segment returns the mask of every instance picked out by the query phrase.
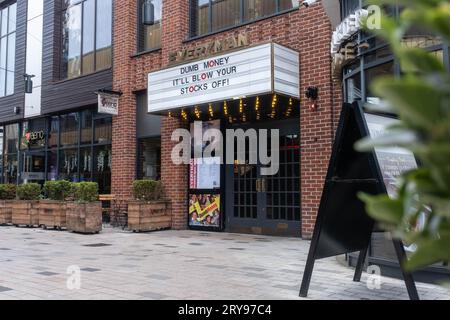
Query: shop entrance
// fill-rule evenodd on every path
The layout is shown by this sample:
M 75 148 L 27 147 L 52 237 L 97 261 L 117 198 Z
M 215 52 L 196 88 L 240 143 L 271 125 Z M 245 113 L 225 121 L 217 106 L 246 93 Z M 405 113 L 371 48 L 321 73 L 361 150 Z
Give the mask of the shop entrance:
M 31 182 L 44 183 L 45 179 L 45 151 L 28 151 L 22 153 L 22 167 L 21 178 L 22 182 L 30 183 Z
M 299 119 L 291 119 L 248 124 L 229 125 L 230 130 L 241 128 L 245 130 L 250 128 L 257 129 L 278 129 L 280 137 L 279 159 L 280 163 L 278 173 L 272 176 L 261 176 L 262 165 L 258 160 L 258 164 L 248 164 L 248 155 L 249 147 L 247 142 L 246 146 L 247 160 L 245 164 L 226 165 L 225 175 L 226 179 L 226 193 L 225 197 L 226 217 L 226 230 L 230 232 L 261 234 L 284 236 L 301 236 L 300 193 L 300 150 Z M 268 146 L 272 145 L 268 140 Z

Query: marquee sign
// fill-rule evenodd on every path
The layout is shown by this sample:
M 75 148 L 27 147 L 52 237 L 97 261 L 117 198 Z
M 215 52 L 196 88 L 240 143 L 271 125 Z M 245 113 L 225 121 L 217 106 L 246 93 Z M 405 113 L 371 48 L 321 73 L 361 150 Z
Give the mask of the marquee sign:
M 299 53 L 274 43 L 268 43 L 191 63 L 150 73 L 148 77 L 148 112 L 150 113 L 214 102 L 229 99 L 275 92 L 293 97 L 299 98 Z

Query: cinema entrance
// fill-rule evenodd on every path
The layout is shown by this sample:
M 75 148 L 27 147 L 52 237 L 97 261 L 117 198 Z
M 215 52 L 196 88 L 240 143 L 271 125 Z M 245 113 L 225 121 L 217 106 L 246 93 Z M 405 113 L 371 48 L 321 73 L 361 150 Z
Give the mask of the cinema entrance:
M 205 137 L 210 130 L 221 133 L 226 138 L 228 129 L 254 130 L 254 140 L 245 138 L 239 153 L 245 157 L 236 155 L 238 149 L 229 149 L 228 138 L 224 139 L 223 158 L 216 154 L 205 155 L 209 141 L 193 139 L 192 152 L 189 158 L 188 189 L 188 204 L 186 208 L 186 218 L 191 229 L 288 236 L 301 236 L 300 219 L 300 113 L 299 56 L 298 52 L 274 43 L 266 43 L 188 63 L 174 66 L 150 73 L 148 77 L 148 113 L 179 118 L 191 129 L 191 136 L 200 131 L 200 137 Z M 259 152 L 256 161 L 251 161 L 254 145 L 263 140 L 266 146 L 273 147 L 271 130 L 277 131 L 276 139 L 279 144 L 265 152 L 276 164 L 261 161 Z M 277 168 L 270 176 L 265 172 L 268 166 Z M 200 157 L 196 151 L 200 149 Z
M 279 161 L 277 173 L 272 175 L 264 175 L 261 169 L 267 166 L 259 161 L 255 164 L 249 164 L 249 144 L 246 144 L 246 163 L 240 163 L 236 161 L 234 165 L 226 165 L 225 174 L 225 206 L 226 216 L 225 230 L 232 232 L 287 236 L 300 236 L 301 225 L 300 206 L 300 151 L 299 118 L 293 118 L 285 120 L 275 120 L 258 123 L 230 125 L 234 129 L 241 128 L 245 130 L 255 129 L 258 134 L 258 139 L 268 139 L 267 145 L 271 146 L 270 135 L 259 134 L 261 129 L 278 130 L 279 134 L 279 148 L 270 150 L 271 154 L 278 151 Z

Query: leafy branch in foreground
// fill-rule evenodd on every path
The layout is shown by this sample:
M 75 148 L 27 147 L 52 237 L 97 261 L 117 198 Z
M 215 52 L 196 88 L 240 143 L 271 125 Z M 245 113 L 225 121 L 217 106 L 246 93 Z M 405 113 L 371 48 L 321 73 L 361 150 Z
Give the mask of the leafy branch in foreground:
M 419 168 L 405 173 L 397 180 L 399 188 L 396 197 L 391 198 L 386 195 L 373 196 L 362 194 L 361 199 L 365 201 L 368 213 L 375 219 L 381 222 L 396 236 L 408 243 L 416 243 L 417 249 L 411 256 L 406 265 L 410 271 L 441 261 L 450 261 L 450 76 L 442 61 L 422 48 L 409 48 L 404 45 L 405 34 L 413 27 L 422 29 L 450 44 L 450 2 L 442 0 L 381 0 L 370 2 L 375 4 L 392 5 L 397 3 L 404 8 L 401 12 L 400 18 L 396 20 L 384 14 L 380 30 L 374 30 L 376 35 L 387 40 L 400 65 L 402 72 L 402 77 L 380 77 L 372 85 L 373 91 L 389 106 L 389 110 L 399 116 L 400 123 L 387 132 L 385 136 L 375 139 L 367 138 L 357 143 L 356 148 L 361 151 L 367 151 L 377 147 L 403 147 L 413 152 L 419 161 Z M 376 109 L 382 107 L 370 106 Z

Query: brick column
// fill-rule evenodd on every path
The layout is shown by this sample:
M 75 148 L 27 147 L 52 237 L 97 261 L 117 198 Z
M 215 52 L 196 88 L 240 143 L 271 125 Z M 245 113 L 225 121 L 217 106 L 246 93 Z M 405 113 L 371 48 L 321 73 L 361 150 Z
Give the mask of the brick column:
M 133 63 L 130 57 L 136 50 L 137 10 L 137 1 L 133 0 L 114 1 L 113 46 L 113 66 L 114 70 L 113 83 L 114 90 L 123 92 L 119 102 L 119 115 L 113 118 L 112 169 L 112 193 L 127 199 L 131 196 L 132 183 L 135 178 L 136 158 L 136 100 L 132 90 L 134 79 Z
M 332 147 L 337 114 L 340 108 L 340 89 L 335 86 L 331 79 L 331 65 L 330 46 L 331 26 L 322 5 L 318 4 L 308 8 L 301 8 L 300 12 L 302 24 L 296 31 L 299 38 L 299 46 L 301 54 L 301 93 L 302 97 L 300 121 L 301 143 L 301 197 L 302 219 L 302 237 L 306 239 L 311 238 L 313 232 L 322 193 Z M 319 90 L 318 110 L 314 111 L 310 109 L 310 102 L 304 98 L 303 93 L 308 86 L 317 86 Z
M 185 123 L 178 119 L 173 118 L 163 117 L 161 121 L 161 160 L 162 164 L 161 173 L 161 177 L 167 196 L 172 202 L 172 229 L 187 229 L 188 199 L 188 165 L 174 165 L 171 159 L 172 148 L 178 142 L 172 142 L 171 139 L 172 132 L 176 129 L 186 127 Z M 184 0 L 174 0 L 169 2 L 165 1 L 163 5 L 162 38 L 162 66 L 168 66 L 168 61 L 169 53 L 176 51 L 183 47 L 183 41 L 188 37 L 189 11 L 188 1 Z

